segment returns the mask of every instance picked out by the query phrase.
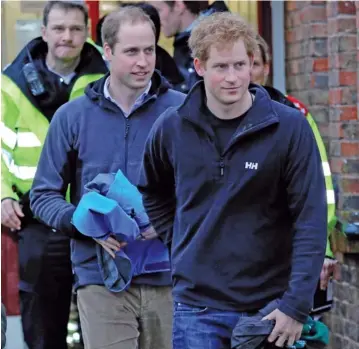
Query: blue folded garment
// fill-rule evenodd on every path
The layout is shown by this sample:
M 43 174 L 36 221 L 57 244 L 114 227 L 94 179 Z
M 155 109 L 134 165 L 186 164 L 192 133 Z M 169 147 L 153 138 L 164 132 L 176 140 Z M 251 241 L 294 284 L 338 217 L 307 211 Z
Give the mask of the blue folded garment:
M 128 179 L 123 175 L 122 171 L 117 171 L 114 181 L 111 185 L 108 191 L 106 197 L 116 200 L 126 213 L 135 219 L 141 231 L 145 231 L 150 225 L 150 222 L 143 205 L 142 197 L 140 193 L 136 187 L 130 183 Z
M 125 289 L 130 285 L 132 277 L 144 274 L 170 271 L 169 253 L 165 245 L 158 239 L 146 241 L 138 240 L 139 233 L 150 227 L 150 223 L 142 203 L 141 195 L 135 186 L 131 184 L 120 170 L 116 175 L 112 174 L 101 174 L 85 186 L 87 193 L 83 195 L 74 213 L 72 220 L 73 224 L 82 234 L 93 238 L 105 240 L 112 235 L 119 241 L 129 243 L 126 247 L 117 252 L 114 259 L 97 243 L 96 250 L 99 268 L 105 285 L 110 291 L 119 292 Z
M 111 234 L 115 234 L 118 240 L 126 242 L 133 241 L 139 234 L 139 228 L 135 221 L 130 217 L 126 213 L 116 201 L 108 198 L 96 192 L 89 192 L 84 195 L 81 200 L 75 211 L 72 219 L 75 226 L 83 235 L 98 239 L 107 239 Z

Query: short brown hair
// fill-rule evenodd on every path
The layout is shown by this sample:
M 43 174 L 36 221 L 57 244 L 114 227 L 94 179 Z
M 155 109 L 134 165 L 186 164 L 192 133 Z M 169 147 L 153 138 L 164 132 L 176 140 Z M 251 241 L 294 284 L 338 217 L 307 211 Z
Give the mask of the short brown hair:
M 258 47 L 264 64 L 266 64 L 270 62 L 271 58 L 268 45 L 264 39 L 258 33 L 256 37 Z
M 141 8 L 133 6 L 127 6 L 122 8 L 107 15 L 102 26 L 101 33 L 102 41 L 104 45 L 105 41 L 110 47 L 112 50 L 118 41 L 118 33 L 121 26 L 126 23 L 134 24 L 141 23 L 148 23 L 150 24 L 154 34 L 156 37 L 156 30 L 154 24 L 150 18 Z
M 59 8 L 65 11 L 78 10 L 79 10 L 83 13 L 84 17 L 85 26 L 87 27 L 88 23 L 88 9 L 84 1 L 48 1 L 45 6 L 43 12 L 43 25 L 46 27 L 48 23 L 49 14 L 53 8 Z
M 200 0 L 202 1 L 183 1 L 183 2 L 185 6 L 191 13 L 195 15 L 199 15 L 200 13 L 208 8 L 208 1 L 204 0 Z M 175 0 L 170 0 L 172 1 L 164 1 L 169 7 L 173 8 L 175 4 Z
M 189 46 L 192 52 L 192 57 L 195 58 L 195 57 L 204 62 L 208 60 L 211 46 L 214 45 L 218 47 L 222 47 L 228 44 L 232 44 L 240 39 L 242 39 L 246 48 L 248 55 L 252 57 L 257 49 L 256 33 L 246 21 L 236 14 L 227 12 L 222 12 L 220 13 L 215 13 L 209 16 L 201 18 L 193 29 L 189 39 Z

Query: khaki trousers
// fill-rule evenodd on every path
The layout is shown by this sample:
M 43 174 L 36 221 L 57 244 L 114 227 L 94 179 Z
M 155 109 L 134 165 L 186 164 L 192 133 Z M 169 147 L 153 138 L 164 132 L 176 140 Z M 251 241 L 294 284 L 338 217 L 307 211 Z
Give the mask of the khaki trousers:
M 172 349 L 172 324 L 173 306 L 171 292 L 171 287 L 139 285 L 131 285 L 129 289 L 123 292 L 115 293 L 109 291 L 103 286 L 91 285 L 78 289 L 78 306 L 85 347 L 85 349 Z

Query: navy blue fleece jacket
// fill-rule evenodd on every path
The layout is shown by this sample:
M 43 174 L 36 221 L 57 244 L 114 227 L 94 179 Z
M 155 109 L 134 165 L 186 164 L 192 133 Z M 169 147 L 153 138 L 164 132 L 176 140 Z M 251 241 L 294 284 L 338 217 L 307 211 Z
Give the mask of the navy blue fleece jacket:
M 126 118 L 116 105 L 104 97 L 103 90 L 107 76 L 89 85 L 85 91 L 85 95 L 63 105 L 55 114 L 50 126 L 40 159 L 30 195 L 31 205 L 34 215 L 47 225 L 74 237 L 71 242 L 71 256 L 76 279 L 76 286 L 82 286 L 90 284 L 103 284 L 96 257 L 95 241 L 89 238 L 83 239 L 70 222 L 78 202 L 84 193 L 84 186 L 95 178 L 99 173 L 113 173 L 120 170 L 133 184 L 137 184 L 145 142 L 151 128 L 156 120 L 168 107 L 180 105 L 186 96 L 169 88 L 169 84 L 156 71 L 152 80 L 152 86 L 149 94 L 141 105 L 137 108 Z M 170 285 L 170 272 L 138 278 L 135 282 L 160 285 Z M 70 186 L 70 203 L 65 200 L 66 190 Z
M 144 205 L 155 229 L 171 247 L 172 271 L 175 301 L 193 305 L 225 310 L 247 311 L 258 310 L 274 299 L 280 297 L 279 309 L 286 314 L 304 323 L 311 307 L 324 257 L 326 241 L 326 197 L 324 177 L 319 152 L 309 124 L 299 111 L 272 101 L 267 92 L 261 87 L 255 85 L 250 88 L 256 99 L 222 153 L 217 149 L 214 132 L 203 115 L 204 87 L 201 81 L 194 88 L 180 107 L 170 109 L 158 119 L 150 134 L 144 153 L 144 162 L 139 188 L 143 195 Z

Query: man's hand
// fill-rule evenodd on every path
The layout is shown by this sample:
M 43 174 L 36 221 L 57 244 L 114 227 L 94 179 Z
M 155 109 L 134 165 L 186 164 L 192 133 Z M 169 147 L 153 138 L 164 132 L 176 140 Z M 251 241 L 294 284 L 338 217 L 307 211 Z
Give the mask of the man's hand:
M 1 203 L 1 224 L 11 229 L 18 230 L 22 229 L 21 228 L 21 222 L 19 218 L 25 217 L 24 216 L 20 204 L 16 201 L 12 199 L 4 199 Z
M 276 340 L 275 345 L 279 347 L 283 347 L 286 345 L 293 345 L 295 341 L 299 340 L 303 329 L 303 324 L 293 319 L 282 312 L 277 309 L 272 312 L 263 318 L 262 320 L 275 320 L 275 326 L 268 338 L 268 341 L 272 343 Z
M 121 249 L 123 247 L 127 245 L 127 243 L 125 242 L 120 242 L 115 239 L 116 238 L 110 237 L 106 240 L 101 240 L 97 239 L 93 239 L 99 244 L 114 258 L 115 258 L 115 253 Z
M 328 286 L 329 280 L 332 276 L 336 281 L 340 280 L 340 265 L 338 261 L 333 259 L 327 258 L 325 258 L 321 272 L 320 277 L 320 289 L 322 290 L 326 290 Z

